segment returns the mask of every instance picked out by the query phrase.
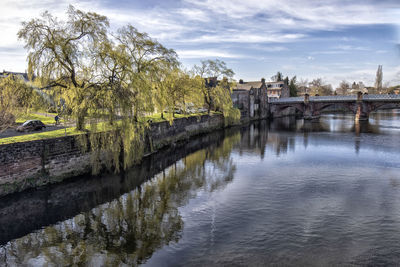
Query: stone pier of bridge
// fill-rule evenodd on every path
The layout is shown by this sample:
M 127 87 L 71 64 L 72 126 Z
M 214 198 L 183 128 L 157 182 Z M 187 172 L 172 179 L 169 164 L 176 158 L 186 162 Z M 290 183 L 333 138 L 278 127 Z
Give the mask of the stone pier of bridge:
M 319 120 L 321 113 L 321 104 L 314 102 L 310 102 L 310 96 L 307 94 L 305 94 L 304 99 L 304 109 L 303 116 L 304 120 L 310 120 L 312 121 Z M 355 103 L 355 108 L 351 108 L 354 110 L 355 116 L 354 118 L 356 122 L 361 121 L 368 121 L 369 119 L 369 110 L 368 106 L 363 100 L 363 94 L 360 92 L 358 92 L 357 97 L 357 99 Z
M 368 121 L 369 119 L 369 109 L 367 105 L 363 100 L 363 94 L 360 92 L 358 92 L 357 96 L 356 107 L 355 120 L 356 122 L 361 121 Z
M 304 120 L 319 120 L 320 116 L 320 112 L 316 106 L 315 103 L 311 102 L 310 103 L 310 99 L 309 94 L 305 94 L 304 97 L 304 107 L 303 116 Z

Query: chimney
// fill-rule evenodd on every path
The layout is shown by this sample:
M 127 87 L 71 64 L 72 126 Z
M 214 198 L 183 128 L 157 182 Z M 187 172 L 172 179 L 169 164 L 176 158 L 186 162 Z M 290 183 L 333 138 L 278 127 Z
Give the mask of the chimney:
M 239 84 L 243 84 L 243 79 L 240 79 L 239 82 Z

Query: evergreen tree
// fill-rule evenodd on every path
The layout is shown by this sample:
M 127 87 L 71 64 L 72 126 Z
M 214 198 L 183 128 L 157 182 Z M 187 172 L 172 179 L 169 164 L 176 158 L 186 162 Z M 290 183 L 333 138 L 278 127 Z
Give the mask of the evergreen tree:
M 289 78 L 287 75 L 286 78 L 283 80 L 285 84 L 289 86 Z
M 377 70 L 375 83 L 375 87 L 376 93 L 382 93 L 382 84 L 383 78 L 382 65 L 379 65 Z
M 273 82 L 278 82 L 283 80 L 283 75 L 279 70 L 276 75 L 272 76 L 271 79 Z
M 290 97 L 296 97 L 297 95 L 297 77 L 295 76 L 291 78 L 290 81 L 289 87 L 290 91 Z

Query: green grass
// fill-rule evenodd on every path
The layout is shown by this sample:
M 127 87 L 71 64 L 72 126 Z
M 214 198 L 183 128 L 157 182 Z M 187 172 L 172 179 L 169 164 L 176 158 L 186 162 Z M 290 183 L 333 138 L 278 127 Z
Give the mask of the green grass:
M 45 139 L 61 137 L 65 136 L 65 128 L 56 130 L 44 132 L 38 132 L 30 134 L 4 138 L 0 138 L 0 144 L 6 144 L 20 142 L 25 142 L 29 141 Z M 48 117 L 41 115 L 31 113 L 23 117 L 17 119 L 17 122 L 23 122 L 27 120 L 37 119 L 41 121 L 46 124 L 54 124 L 54 117 Z M 162 119 L 160 113 L 143 117 L 142 120 L 148 120 L 150 119 L 153 123 L 158 122 L 167 121 L 166 119 Z M 175 114 L 175 119 L 196 116 L 206 115 L 208 113 L 195 113 L 191 114 Z M 66 130 L 66 135 L 77 135 L 85 132 L 83 131 L 79 131 L 74 127 L 67 127 Z M 98 129 L 104 129 L 104 122 L 98 123 Z M 84 128 L 90 130 L 90 125 L 88 125 Z M 220 112 L 212 112 L 212 114 L 220 114 Z M 57 114 L 47 113 L 53 116 Z
M 28 120 L 38 120 L 42 121 L 45 125 L 54 125 L 55 123 L 54 117 L 58 114 L 54 113 L 47 113 L 47 116 L 34 113 L 29 113 L 19 117 L 16 119 L 16 123 L 22 123 Z M 60 119 L 60 123 L 61 122 L 64 120 Z
M 143 120 L 150 120 L 154 123 L 155 122 L 160 122 L 167 121 L 168 116 L 171 116 L 171 114 L 168 114 L 164 113 L 164 118 L 165 119 L 161 118 L 161 113 L 157 113 L 143 117 Z M 189 114 L 175 114 L 175 115 L 174 119 L 185 118 L 196 116 L 200 116 L 208 114 L 206 113 L 191 113 Z M 218 114 L 218 112 L 212 112 L 212 114 Z
M 57 130 L 45 132 L 41 132 L 24 135 L 17 136 L 4 138 L 0 138 L 0 145 L 2 144 L 6 144 L 20 142 L 25 142 L 29 141 L 45 139 L 61 137 L 65 136 L 65 129 L 59 129 Z M 83 133 L 83 131 L 79 131 L 74 127 L 68 127 L 70 128 L 66 128 L 66 134 L 69 135 L 77 135 Z

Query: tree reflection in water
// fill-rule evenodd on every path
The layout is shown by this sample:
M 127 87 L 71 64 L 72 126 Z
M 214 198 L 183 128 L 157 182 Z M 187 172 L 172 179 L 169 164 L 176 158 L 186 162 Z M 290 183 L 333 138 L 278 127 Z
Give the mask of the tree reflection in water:
M 203 149 L 187 156 L 136 189 L 110 202 L 101 205 L 67 220 L 11 241 L 0 248 L 0 260 L 1 264 L 12 266 L 19 265 L 44 265 L 67 266 L 71 265 L 116 266 L 121 264 L 134 265 L 140 264 L 150 257 L 156 249 L 168 244 L 179 240 L 184 225 L 178 208 L 186 203 L 197 194 L 199 188 L 210 192 L 222 188 L 232 180 L 236 169 L 230 154 L 234 146 L 240 142 L 240 132 L 226 137 L 216 146 Z

